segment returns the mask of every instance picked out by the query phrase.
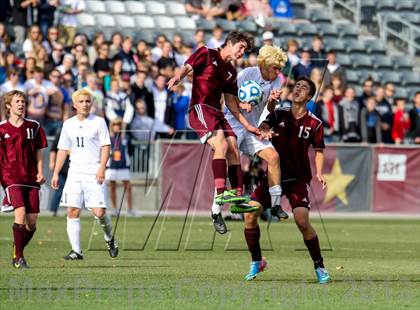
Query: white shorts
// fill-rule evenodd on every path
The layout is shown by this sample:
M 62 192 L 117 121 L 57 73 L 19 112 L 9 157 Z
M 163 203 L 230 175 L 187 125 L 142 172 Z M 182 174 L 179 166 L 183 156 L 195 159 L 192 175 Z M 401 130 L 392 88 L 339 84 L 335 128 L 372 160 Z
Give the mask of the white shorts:
M 107 208 L 106 201 L 105 188 L 105 184 L 98 184 L 95 179 L 96 179 L 96 175 L 89 174 L 69 173 L 64 187 L 63 192 L 61 197 L 60 206 L 82 208 L 83 204 L 87 208 Z
M 262 150 L 270 147 L 273 148 L 272 144 L 269 140 L 265 139 L 264 140 L 260 140 L 253 134 L 249 132 L 244 128 L 239 129 L 235 128 L 233 128 L 234 132 L 237 137 L 237 142 L 239 150 L 243 153 L 249 155 L 253 156 Z
M 128 168 L 126 169 L 110 169 L 108 168 L 105 172 L 106 180 L 109 181 L 125 181 L 130 180 L 130 172 Z

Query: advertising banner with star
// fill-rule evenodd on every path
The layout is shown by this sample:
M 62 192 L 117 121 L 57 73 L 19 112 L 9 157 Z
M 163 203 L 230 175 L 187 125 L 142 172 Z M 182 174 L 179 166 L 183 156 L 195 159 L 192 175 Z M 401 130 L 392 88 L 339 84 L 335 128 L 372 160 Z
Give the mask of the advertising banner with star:
M 318 207 L 320 211 L 333 212 L 368 212 L 370 208 L 371 168 L 371 151 L 368 147 L 338 146 L 328 145 L 324 151 L 325 159 L 323 173 L 327 183 L 327 188 L 323 190 L 321 185 L 315 177 L 313 177 L 309 191 L 309 196 L 311 203 L 311 208 L 314 212 Z M 316 175 L 313 157 L 313 152 L 311 152 L 312 176 Z M 281 203 L 287 204 L 285 199 Z
M 420 213 L 420 148 L 397 147 L 383 147 L 381 148 L 373 148 L 373 190 L 372 211 L 377 212 Z

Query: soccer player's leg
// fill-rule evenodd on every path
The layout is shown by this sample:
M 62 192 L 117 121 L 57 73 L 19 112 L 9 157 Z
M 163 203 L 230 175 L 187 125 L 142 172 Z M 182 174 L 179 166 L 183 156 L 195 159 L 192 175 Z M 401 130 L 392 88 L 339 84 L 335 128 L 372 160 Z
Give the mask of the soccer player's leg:
M 65 184 L 60 202 L 60 206 L 67 208 L 67 225 L 66 229 L 69 241 L 71 246 L 71 251 L 63 258 L 66 260 L 79 260 L 83 259 L 83 254 L 81 249 L 80 234 L 81 229 L 80 216 L 82 204 L 82 194 L 81 183 L 71 179 L 70 175 Z
M 212 163 L 213 174 L 214 176 L 215 194 L 212 206 L 212 218 L 215 230 L 219 233 L 223 234 L 227 232 L 227 228 L 224 222 L 223 218 L 221 214 L 221 206 L 225 203 L 223 198 L 226 191 L 226 172 L 227 168 L 226 159 L 226 154 L 228 146 L 224 135 L 222 130 L 216 130 L 212 136 L 206 142 L 211 146 L 214 151 Z
M 118 242 L 114 239 L 113 234 L 112 223 L 111 218 L 106 212 L 105 185 L 103 184 L 99 184 L 96 182 L 84 182 L 82 186 L 83 186 L 85 197 L 85 204 L 87 208 L 91 209 L 93 215 L 94 215 L 104 234 L 104 239 L 107 245 L 109 255 L 113 258 L 117 257 L 119 252 L 118 246 Z
M 270 196 L 268 190 L 268 183 L 266 178 L 264 177 L 252 195 L 252 199 L 249 203 L 250 205 L 258 208 L 257 212 L 247 213 L 244 214 L 244 234 L 251 256 L 252 260 L 250 264 L 250 268 L 245 278 L 247 281 L 255 279 L 258 273 L 262 272 L 266 268 L 267 264 L 266 260 L 262 256 L 260 244 L 260 231 L 258 223 L 258 219 L 261 212 L 263 212 L 263 206 L 270 204 Z
M 280 163 L 280 159 L 278 154 L 276 150 L 271 146 L 270 147 L 266 147 L 259 151 L 257 154 L 260 158 L 266 161 L 268 165 L 268 175 L 269 191 L 271 199 L 271 207 L 270 212 L 272 216 L 276 216 L 281 220 L 285 220 L 289 217 L 287 213 L 282 209 L 280 202 L 281 197 L 282 193 L 282 189 L 280 184 L 281 176 Z
M 309 218 L 309 201 L 307 187 L 306 183 L 297 181 L 287 185 L 285 189 L 286 195 L 292 207 L 295 222 L 302 234 L 306 246 L 314 263 L 314 267 L 317 280 L 320 284 L 326 283 L 332 281 L 324 265 L 318 238 L 316 232 L 310 223 Z
M 13 237 L 14 242 L 13 245 L 13 252 L 12 263 L 15 268 L 19 269 L 28 268 L 23 252 L 24 251 L 26 234 L 26 227 L 25 223 L 26 219 L 26 212 L 24 194 L 22 186 L 11 186 L 6 189 L 8 200 L 14 209 L 14 223 L 12 227 Z

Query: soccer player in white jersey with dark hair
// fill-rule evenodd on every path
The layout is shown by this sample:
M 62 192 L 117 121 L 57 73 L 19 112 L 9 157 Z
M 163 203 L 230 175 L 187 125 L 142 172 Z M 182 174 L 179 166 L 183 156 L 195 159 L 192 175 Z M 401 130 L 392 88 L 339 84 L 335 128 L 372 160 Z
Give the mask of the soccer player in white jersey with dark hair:
M 90 113 L 92 104 L 91 93 L 84 89 L 76 91 L 72 96 L 73 105 L 78 114 L 64 122 L 59 141 L 56 163 L 51 183 L 52 189 L 58 189 L 60 171 L 69 152 L 70 154 L 70 166 L 67 179 L 64 187 L 60 204 L 62 206 L 67 207 L 67 233 L 72 249 L 68 255 L 63 258 L 67 260 L 73 260 L 84 259 L 80 243 L 80 232 L 81 228 L 80 219 L 82 205 L 91 210 L 103 230 L 110 256 L 115 258 L 118 254 L 118 243 L 113 239 L 112 230 L 112 224 L 110 216 L 106 214 L 105 185 L 104 185 L 106 165 L 109 157 L 111 143 L 107 126 L 104 119 Z
M 250 111 L 241 110 L 243 115 L 252 126 L 258 127 L 260 118 L 265 108 L 270 112 L 274 111 L 276 104 L 280 98 L 281 94 L 280 88 L 281 84 L 279 73 L 286 63 L 288 58 L 284 51 L 278 47 L 266 45 L 260 48 L 257 59 L 258 66 L 250 67 L 246 68 L 238 73 L 237 83 L 239 87 L 243 82 L 252 80 L 258 83 L 261 87 L 263 91 L 263 96 L 258 105 L 252 106 Z M 255 135 L 247 131 L 226 108 L 225 116 L 237 137 L 237 141 L 240 151 L 251 156 L 256 155 L 268 163 L 268 172 L 269 190 L 271 197 L 271 206 L 265 206 L 271 209 L 271 214 L 276 216 L 283 220 L 288 218 L 287 213 L 283 211 L 280 205 L 280 199 L 282 192 L 280 182 L 281 178 L 280 171 L 280 160 L 277 152 L 273 147 L 269 140 L 261 140 Z M 245 238 L 248 234 L 255 233 L 245 230 Z

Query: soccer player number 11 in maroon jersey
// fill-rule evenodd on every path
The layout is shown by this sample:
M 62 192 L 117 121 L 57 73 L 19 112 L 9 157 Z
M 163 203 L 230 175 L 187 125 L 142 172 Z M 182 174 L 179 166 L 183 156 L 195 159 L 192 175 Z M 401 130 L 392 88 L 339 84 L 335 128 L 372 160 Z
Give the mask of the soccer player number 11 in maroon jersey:
M 225 118 L 221 104 L 223 94 L 226 106 L 245 128 L 249 131 L 258 134 L 258 129 L 249 124 L 245 117 L 241 114 L 239 108 L 251 111 L 250 104 L 240 103 L 237 97 L 238 90 L 237 85 L 237 72 L 231 62 L 240 59 L 246 51 L 252 48 L 252 38 L 249 34 L 236 31 L 232 31 L 228 35 L 224 43 L 220 49 L 211 49 L 204 46 L 200 48 L 187 59 L 183 67 L 168 83 L 169 90 L 192 71 L 193 81 L 192 96 L 189 108 L 189 121 L 191 126 L 197 133 L 201 142 L 209 144 L 214 151 L 212 165 L 214 175 L 215 195 L 212 207 L 212 218 L 216 231 L 222 234 L 226 233 L 227 229 L 221 214 L 221 206 L 225 203 L 233 203 L 248 202 L 247 198 L 242 196 L 243 183 L 236 137 L 231 127 Z M 226 178 L 228 174 L 232 190 L 226 190 Z M 249 208 L 250 212 L 255 208 Z
M 8 114 L 8 119 L 0 123 L 0 181 L 6 195 L 3 203 L 12 206 L 14 210 L 14 214 L 13 235 L 14 239 L 13 260 L 12 262 L 14 267 L 19 269 L 28 267 L 24 258 L 23 251 L 35 233 L 37 217 L 39 212 L 39 193 L 40 185 L 45 182 L 42 172 L 42 156 L 41 149 L 47 147 L 46 135 L 38 122 L 24 118 L 27 100 L 26 96 L 22 91 L 14 90 L 5 94 L 2 99 L 5 109 Z

